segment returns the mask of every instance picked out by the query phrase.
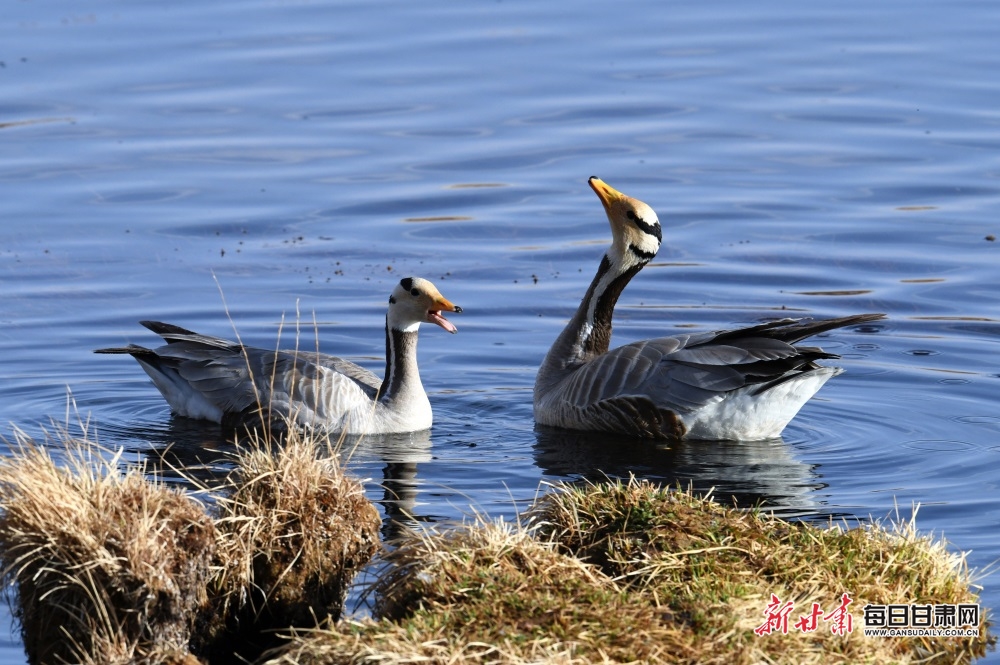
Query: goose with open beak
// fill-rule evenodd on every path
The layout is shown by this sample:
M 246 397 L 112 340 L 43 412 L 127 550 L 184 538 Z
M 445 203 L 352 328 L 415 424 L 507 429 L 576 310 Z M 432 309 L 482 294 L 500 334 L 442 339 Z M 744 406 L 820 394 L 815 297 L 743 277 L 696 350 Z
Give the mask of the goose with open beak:
M 313 351 L 267 350 L 199 334 L 173 325 L 150 321 L 140 322 L 168 342 L 155 350 L 136 345 L 117 348 L 97 349 L 96 353 L 129 354 L 137 360 L 169 404 L 173 412 L 181 416 L 204 419 L 235 427 L 291 422 L 309 428 L 348 434 L 380 434 L 418 431 L 432 427 L 432 409 L 419 377 L 416 352 L 419 324 L 432 323 L 453 334 L 458 330 L 441 312 L 462 312 L 461 308 L 448 301 L 430 281 L 415 276 L 402 279 L 391 294 L 386 318 L 386 370 L 383 378 L 347 360 Z
M 603 205 L 611 227 L 612 241 L 577 311 L 552 346 L 539 369 L 534 386 L 534 412 L 536 423 L 569 429 L 613 432 L 646 438 L 669 439 L 757 440 L 778 437 L 797 412 L 829 379 L 844 370 L 819 364 L 815 361 L 839 357 L 815 347 L 795 346 L 796 342 L 820 333 L 885 318 L 883 314 L 863 314 L 819 321 L 780 319 L 741 329 L 693 333 L 636 342 L 609 351 L 614 306 L 626 285 L 655 255 L 661 245 L 661 229 L 656 213 L 645 203 L 617 191 L 595 176 L 588 181 Z

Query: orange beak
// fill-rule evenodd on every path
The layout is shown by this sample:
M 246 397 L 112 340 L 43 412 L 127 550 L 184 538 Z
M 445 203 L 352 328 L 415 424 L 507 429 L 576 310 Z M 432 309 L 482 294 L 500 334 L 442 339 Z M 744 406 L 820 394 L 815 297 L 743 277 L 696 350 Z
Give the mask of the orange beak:
M 457 328 L 441 314 L 441 311 L 446 311 L 460 313 L 463 311 L 461 307 L 455 305 L 443 297 L 439 297 L 434 300 L 433 309 L 429 309 L 426 321 L 437 325 L 451 333 L 457 333 Z
M 601 201 L 606 211 L 610 211 L 610 206 L 612 202 L 624 198 L 624 195 L 608 185 L 595 175 L 589 178 L 588 183 L 595 192 Z

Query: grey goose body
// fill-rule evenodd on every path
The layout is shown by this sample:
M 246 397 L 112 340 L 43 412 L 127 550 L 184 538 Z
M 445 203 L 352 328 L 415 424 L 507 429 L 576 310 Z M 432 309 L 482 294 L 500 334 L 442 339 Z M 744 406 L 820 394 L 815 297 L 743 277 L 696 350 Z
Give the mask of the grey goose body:
M 819 321 L 783 319 L 734 330 L 692 333 L 640 341 L 610 350 L 613 309 L 623 288 L 658 251 L 662 235 L 656 214 L 647 204 L 622 194 L 594 176 L 589 182 L 604 206 L 612 231 L 613 240 L 577 311 L 551 347 L 538 372 L 534 388 L 534 415 L 538 424 L 570 429 L 613 432 L 649 438 L 675 438 L 756 440 L 777 437 L 805 403 L 841 368 L 822 366 L 815 361 L 838 357 L 813 346 L 800 346 L 796 343 L 816 334 L 884 318 L 883 314 L 863 314 Z
M 400 281 L 390 297 L 386 320 L 386 372 L 384 378 L 342 358 L 305 350 L 270 350 L 199 334 L 171 324 L 149 321 L 140 322 L 168 342 L 155 350 L 137 345 L 100 349 L 96 353 L 129 354 L 137 360 L 176 414 L 217 422 L 229 427 L 292 423 L 308 428 L 352 434 L 379 434 L 418 431 L 431 427 L 433 420 L 430 404 L 421 382 L 416 358 L 417 336 L 420 323 L 431 322 L 453 333 L 458 331 L 440 312 L 462 312 L 461 308 L 446 300 L 430 281 L 410 276 Z

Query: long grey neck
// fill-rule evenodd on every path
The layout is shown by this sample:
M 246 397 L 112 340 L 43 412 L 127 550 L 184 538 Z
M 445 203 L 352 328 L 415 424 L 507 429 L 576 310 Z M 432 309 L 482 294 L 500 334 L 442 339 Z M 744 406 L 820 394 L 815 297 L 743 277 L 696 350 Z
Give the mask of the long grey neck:
M 417 331 L 405 332 L 390 327 L 387 320 L 386 329 L 386 367 L 383 381 L 378 392 L 378 400 L 384 403 L 407 398 L 414 393 L 420 395 L 424 394 L 417 363 L 417 343 L 418 335 Z
M 577 311 L 554 343 L 542 364 L 539 373 L 539 380 L 548 379 L 556 380 L 570 370 L 607 352 L 610 346 L 614 308 L 622 291 L 629 282 L 643 267 L 644 262 L 616 272 L 610 259 L 605 255 Z

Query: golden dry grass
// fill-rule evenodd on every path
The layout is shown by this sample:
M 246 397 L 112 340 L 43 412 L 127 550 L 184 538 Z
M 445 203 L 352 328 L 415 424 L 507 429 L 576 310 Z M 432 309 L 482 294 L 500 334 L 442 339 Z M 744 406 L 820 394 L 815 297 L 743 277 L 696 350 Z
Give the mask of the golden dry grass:
M 234 454 L 235 468 L 219 486 L 204 489 L 214 499 L 211 511 L 182 492 L 150 477 L 145 467 L 124 465 L 119 457 L 86 440 L 61 439 L 40 445 L 20 436 L 11 455 L 0 459 L 0 563 L 10 588 L 30 663 L 143 664 L 243 663 L 281 642 L 279 634 L 338 617 L 354 574 L 377 550 L 380 519 L 359 482 L 345 475 L 324 440 L 292 431 L 280 444 L 261 438 Z
M 772 592 L 804 609 L 817 601 L 827 613 L 838 606 L 845 591 L 851 595 L 854 620 L 860 625 L 861 608 L 867 603 L 977 603 L 964 557 L 948 553 L 944 543 L 919 536 L 910 522 L 890 529 L 877 525 L 852 530 L 787 522 L 755 513 L 729 509 L 680 491 L 669 491 L 637 481 L 584 487 L 561 486 L 541 499 L 527 515 L 531 528 L 484 522 L 444 533 L 411 536 L 390 558 L 397 568 L 379 583 L 377 613 L 383 618 L 298 634 L 286 650 L 269 661 L 272 665 L 356 663 L 864 663 L 968 662 L 984 652 L 991 640 L 983 629 L 981 638 L 867 638 L 858 624 L 847 637 L 835 635 L 824 623 L 818 631 L 755 635 Z
M 301 635 L 286 652 L 270 663 L 317 665 L 321 663 L 517 663 L 552 662 L 566 663 L 615 662 L 652 662 L 677 640 L 676 629 L 657 620 L 658 610 L 639 597 L 627 593 L 595 567 L 560 552 L 510 524 L 496 522 L 462 528 L 445 534 L 409 540 L 389 557 L 400 566 L 397 573 L 382 579 L 377 610 L 386 620 L 355 622 L 330 631 L 316 631 Z M 642 645 L 631 637 L 636 626 L 657 625 Z
M 68 444 L 62 449 L 65 459 L 58 465 L 46 449 L 20 437 L 14 455 L 0 459 L 0 556 L 5 580 L 11 583 L 16 597 L 15 613 L 21 625 L 25 649 L 30 662 L 123 663 L 188 662 L 187 646 L 197 608 L 204 602 L 216 537 L 215 527 L 201 505 L 162 483 L 149 481 L 139 468 L 121 472 L 117 457 L 100 458 L 90 446 Z
M 325 449 L 325 441 L 290 427 L 279 446 L 266 436 L 253 436 L 237 454 L 235 469 L 215 491 L 219 495 L 217 527 L 219 532 L 218 569 L 212 585 L 212 602 L 203 615 L 201 636 L 206 653 L 235 652 L 249 659 L 278 643 L 278 632 L 293 627 L 309 627 L 326 618 L 338 619 L 353 576 L 378 550 L 381 521 L 377 510 L 365 496 L 361 483 L 343 473 L 335 456 Z
M 867 638 L 862 635 L 860 618 L 865 604 L 950 604 L 979 602 L 963 555 L 949 553 L 945 542 L 921 536 L 912 521 L 886 527 L 877 523 L 852 529 L 831 522 L 825 529 L 808 523 L 788 522 L 761 514 L 726 508 L 684 492 L 663 490 L 643 481 L 589 488 L 565 487 L 544 497 L 531 512 L 540 537 L 550 539 L 560 550 L 594 563 L 625 587 L 652 595 L 697 637 L 698 662 L 730 663 L 777 662 L 820 663 L 891 662 L 967 662 L 984 653 L 989 640 L 984 629 L 979 638 Z M 825 625 L 815 632 L 792 630 L 787 634 L 755 635 L 752 630 L 764 622 L 763 612 L 772 593 L 801 609 L 792 613 L 792 622 L 816 601 L 827 613 L 838 607 L 845 592 L 850 596 L 857 630 L 846 637 L 836 635 Z

